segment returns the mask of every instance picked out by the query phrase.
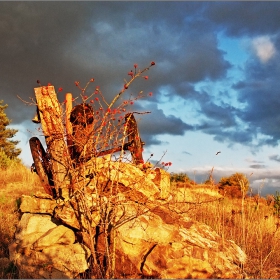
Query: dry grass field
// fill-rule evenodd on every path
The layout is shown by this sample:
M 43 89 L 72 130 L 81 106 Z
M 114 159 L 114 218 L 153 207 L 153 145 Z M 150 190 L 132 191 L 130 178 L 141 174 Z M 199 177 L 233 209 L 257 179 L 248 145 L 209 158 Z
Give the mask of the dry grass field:
M 195 220 L 205 223 L 210 226 L 220 234 L 223 238 L 232 240 L 242 248 L 246 253 L 248 257 L 248 261 L 244 267 L 244 271 L 249 278 L 268 279 L 280 279 L 280 219 L 274 213 L 273 203 L 265 199 L 258 199 L 247 197 L 243 200 L 226 198 L 220 196 L 214 186 L 200 184 L 178 183 L 172 182 L 173 191 L 178 193 L 175 200 L 170 202 L 176 205 L 181 211 L 186 213 Z M 19 216 L 18 210 L 19 197 L 23 194 L 29 195 L 41 189 L 38 176 L 21 164 L 15 164 L 6 170 L 1 170 L 0 183 L 0 278 L 11 279 L 18 278 L 17 269 L 8 261 L 9 256 L 8 247 L 13 237 Z M 181 201 L 185 199 L 186 203 Z
M 31 195 L 40 185 L 39 177 L 35 174 L 31 172 L 28 168 L 23 165 L 19 163 L 15 163 L 6 170 L 0 170 L 0 240 L 0 279 L 13 279 L 18 278 L 16 269 L 8 260 L 9 257 L 8 246 L 11 242 L 19 218 L 18 205 L 19 201 L 18 199 L 23 194 Z
M 178 208 L 185 212 L 196 221 L 202 222 L 210 226 L 220 235 L 225 239 L 232 240 L 246 252 L 248 258 L 247 262 L 243 268 L 248 278 L 261 279 L 280 279 L 280 217 L 274 214 L 275 210 L 272 203 L 269 199 L 253 197 L 246 197 L 243 199 L 235 199 L 224 197 L 220 198 L 214 186 L 199 184 L 172 183 L 173 189 L 179 188 L 181 196 L 185 184 L 185 191 L 186 197 L 192 198 L 189 203 L 178 205 Z

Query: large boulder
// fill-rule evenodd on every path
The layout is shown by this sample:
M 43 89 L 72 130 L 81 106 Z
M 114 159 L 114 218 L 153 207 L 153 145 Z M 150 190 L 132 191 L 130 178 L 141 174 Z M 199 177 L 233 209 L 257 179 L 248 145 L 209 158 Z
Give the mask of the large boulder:
M 73 231 L 66 227 L 62 225 L 60 225 L 48 231 L 42 236 L 34 242 L 32 246 L 37 250 L 39 250 L 55 245 L 69 245 L 74 243 L 75 241 L 75 235 Z
M 9 246 L 10 260 L 13 261 L 18 268 L 20 273 L 20 278 L 44 278 L 48 279 L 67 278 L 74 278 L 80 273 L 84 272 L 89 267 L 88 260 L 91 251 L 84 245 L 77 243 L 73 244 L 76 240 L 75 233 L 69 228 L 58 224 L 51 215 L 24 213 L 18 225 L 15 235 L 15 241 Z M 40 205 L 45 205 L 44 203 L 40 203 Z
M 48 214 L 52 214 L 54 209 L 56 206 L 56 202 L 50 198 L 45 196 L 43 200 L 41 196 L 38 200 L 38 197 L 32 196 L 23 195 L 21 198 L 21 202 L 20 207 L 21 212 L 26 213 L 24 212 L 35 213 Z
M 21 279 L 23 278 L 27 279 L 28 278 L 38 279 L 42 278 L 47 279 L 72 279 L 78 276 L 78 274 L 83 272 L 87 270 L 89 266 L 87 260 L 90 256 L 90 252 L 88 248 L 82 244 L 76 243 L 77 244 L 65 245 L 54 245 L 47 247 L 42 250 L 38 251 L 34 250 L 29 250 L 22 253 L 21 256 L 14 260 L 16 265 L 19 269 Z
M 15 233 L 15 241 L 17 244 L 21 244 L 22 247 L 27 246 L 31 244 L 36 240 L 42 236 L 49 230 L 54 228 L 58 225 L 52 221 L 52 217 L 49 215 L 24 213 L 22 216 Z
M 151 209 L 142 209 L 141 212 L 145 213 L 121 225 L 117 230 L 116 248 L 121 255 L 118 259 L 117 267 L 129 268 L 125 271 L 118 269 L 120 273 L 117 277 L 124 275 L 131 278 L 131 273 L 130 266 L 125 265 L 124 262 L 129 262 L 136 270 L 136 274 L 151 278 L 167 278 L 171 279 L 178 278 L 242 278 L 240 265 L 245 263 L 246 259 L 245 253 L 232 241 L 223 240 L 218 234 L 207 225 L 193 221 L 187 217 L 179 215 L 163 206 L 156 206 Z M 139 205 L 135 205 L 135 211 L 139 212 Z

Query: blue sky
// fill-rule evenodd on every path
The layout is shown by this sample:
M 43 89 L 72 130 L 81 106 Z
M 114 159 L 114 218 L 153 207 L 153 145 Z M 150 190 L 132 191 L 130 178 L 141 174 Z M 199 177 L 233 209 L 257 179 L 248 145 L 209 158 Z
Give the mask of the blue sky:
M 31 121 L 35 110 L 18 99 L 17 94 L 26 100 L 33 96 L 37 78 L 44 84 L 51 83 L 57 88 L 62 86 L 65 92 L 78 93 L 74 83 L 78 79 L 83 85 L 93 76 L 109 101 L 118 92 L 135 62 L 142 69 L 155 60 L 156 64 L 147 74 L 149 78 L 129 89 L 134 93 L 141 89 L 146 93 L 153 92 L 153 97 L 136 105 L 134 109 L 153 112 L 139 119 L 140 134 L 146 143 L 144 155 L 147 160 L 152 152 L 154 160 L 171 161 L 170 172 L 184 172 L 199 183 L 204 182 L 214 166 L 214 178 L 218 181 L 223 176 L 228 176 L 236 172 L 241 172 L 248 176 L 255 191 L 261 190 L 262 194 L 273 193 L 280 189 L 279 154 L 280 122 L 279 78 L 280 74 L 279 54 L 280 44 L 280 2 L 159 2 L 88 2 L 0 2 L 0 61 L 0 99 L 9 105 L 6 115 L 13 120 L 12 126 L 20 130 L 16 136 L 23 151 L 21 157 L 28 166 L 32 163 L 28 141 L 31 136 L 38 135 L 36 127 Z

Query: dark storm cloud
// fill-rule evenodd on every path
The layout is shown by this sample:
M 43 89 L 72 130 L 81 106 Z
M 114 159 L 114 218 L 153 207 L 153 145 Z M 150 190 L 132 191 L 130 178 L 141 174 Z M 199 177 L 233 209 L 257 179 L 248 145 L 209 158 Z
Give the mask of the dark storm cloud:
M 244 109 L 240 111 L 239 117 L 253 129 L 256 133 L 266 136 L 258 143 L 274 146 L 278 145 L 280 137 L 280 116 L 279 112 L 280 104 L 279 92 L 280 84 L 279 80 L 280 70 L 278 62 L 280 58 L 278 53 L 266 63 L 262 63 L 260 60 L 252 58 L 246 65 L 245 71 L 246 75 L 243 80 L 233 86 L 238 92 L 239 102 L 246 105 Z M 276 43 L 277 49 L 279 49 L 280 44 Z
M 263 1 L 259 2 L 251 1 L 237 1 L 235 2 L 222 2 L 208 3 L 208 7 L 205 10 L 205 16 L 209 18 L 209 20 L 216 24 L 230 36 L 241 36 L 248 35 L 253 36 L 263 34 L 278 33 L 280 28 L 279 9 L 279 3 L 275 2 L 271 2 Z
M 152 59 L 157 65 L 147 73 L 149 79 L 136 82 L 130 90 L 135 93 L 141 90 L 152 91 L 154 96 L 147 104 L 152 110 L 152 120 L 143 119 L 140 123 L 140 127 L 146 137 L 146 142 L 157 144 L 162 143 L 158 136 L 166 134 L 183 135 L 188 130 L 200 130 L 205 133 L 213 135 L 215 140 L 224 142 L 250 144 L 259 132 L 266 135 L 267 139 L 259 140 L 259 144 L 267 143 L 275 146 L 280 136 L 280 117 L 277 112 L 279 105 L 279 67 L 275 60 L 262 64 L 255 58 L 248 62 L 245 70 L 246 76 L 232 88 L 238 91 L 240 104 L 246 105 L 245 110 L 223 102 L 214 102 L 210 92 L 196 90 L 196 83 L 206 81 L 218 82 L 227 77 L 227 71 L 233 66 L 224 58 L 225 54 L 219 47 L 216 32 L 222 30 L 230 36 L 252 36 L 262 34 L 274 34 L 275 46 L 279 49 L 279 37 L 277 33 L 280 26 L 278 14 L 280 3 L 262 2 L 145 2 L 0 2 L 0 34 L 1 38 L 0 51 L 0 98 L 9 105 L 7 112 L 13 123 L 21 123 L 32 118 L 35 111 L 34 106 L 27 106 L 15 96 L 19 95 L 25 100 L 34 95 L 33 88 L 37 87 L 36 80 L 40 80 L 42 84 L 52 83 L 57 88 L 62 86 L 65 92 L 72 92 L 75 96 L 79 93 L 73 82 L 79 80 L 83 86 L 90 78 L 95 77 L 94 86 L 98 84 L 109 101 L 123 87 L 124 78 L 128 79 L 127 72 L 133 69 L 133 64 L 137 62 L 140 68 L 147 67 Z M 175 114 L 169 115 L 155 105 L 161 101 L 164 94 L 171 102 L 175 97 L 198 104 L 198 125 L 187 124 Z M 246 128 L 242 127 L 242 122 L 249 124 Z M 60 102 L 65 98 L 60 94 Z
M 185 17 L 190 17 L 190 12 L 194 10 L 193 4 L 175 4 L 167 3 L 160 5 L 153 3 L 128 3 L 60 2 L 56 3 L 52 2 L 33 3 L 23 2 L 7 3 L 1 3 L 2 21 L 1 36 L 4 43 L 0 45 L 3 64 L 2 70 L 7 84 L 11 81 L 10 74 L 12 73 L 15 81 L 22 86 L 27 77 L 34 77 L 34 81 L 40 78 L 46 83 L 51 79 L 53 83 L 68 83 L 74 81 L 73 73 L 84 77 L 96 72 L 103 76 L 101 82 L 110 77 L 112 85 L 118 79 L 111 76 L 116 76 L 116 69 L 127 71 L 128 65 L 132 65 L 136 60 L 144 61 L 144 56 L 149 62 L 152 57 L 159 62 L 159 66 L 167 67 L 161 70 L 163 76 L 160 82 L 165 79 L 170 82 L 182 80 L 197 81 L 207 78 L 216 79 L 223 75 L 225 68 L 229 66 L 222 58 L 222 54 L 217 48 L 217 43 L 214 35 L 202 29 L 190 32 L 188 25 L 183 25 Z M 196 36 L 196 32 L 200 32 L 200 36 Z M 153 13 L 156 8 L 157 13 Z
M 220 105 L 215 104 L 211 98 L 207 93 L 201 93 L 201 94 L 197 96 L 196 100 L 199 101 L 200 105 L 200 110 L 197 111 L 202 115 L 204 115 L 209 119 L 215 122 L 216 122 L 217 126 L 225 128 L 230 127 L 236 126 L 236 122 L 235 118 L 238 111 L 238 110 L 232 106 L 223 102 L 222 101 Z
M 13 119 L 13 123 L 19 123 L 32 118 L 35 111 L 35 106 L 27 106 L 15 96 L 18 95 L 25 100 L 34 95 L 33 88 L 38 86 L 35 80 L 40 79 L 42 84 L 52 83 L 57 88 L 62 86 L 65 92 L 79 93 L 73 84 L 77 79 L 83 85 L 94 76 L 96 84 L 100 85 L 105 96 L 109 99 L 121 89 L 128 72 L 136 61 L 141 69 L 149 64 L 154 59 L 157 67 L 147 74 L 151 77 L 144 86 L 154 91 L 156 101 L 159 87 L 174 85 L 175 89 L 183 84 L 197 82 L 206 79 L 217 80 L 225 75 L 225 71 L 229 68 L 229 63 L 223 59 L 223 52 L 217 48 L 217 40 L 210 27 L 201 20 L 201 7 L 195 3 L 152 3 L 92 2 L 0 2 L 0 33 L 1 37 L 0 54 L 1 65 L 0 72 L 1 81 L 0 90 L 1 99 L 10 105 L 6 113 Z M 146 122 L 143 127 L 144 133 L 152 135 L 148 138 L 156 142 L 156 135 L 163 134 L 183 135 L 186 130 L 194 128 L 172 115 L 166 116 L 163 111 L 154 107 L 153 118 L 154 126 Z M 173 93 L 183 96 L 188 92 L 181 90 Z M 135 83 L 134 90 L 140 89 L 140 84 Z M 63 101 L 63 95 L 59 95 L 59 100 Z
M 156 136 L 169 134 L 174 135 L 183 135 L 187 131 L 194 130 L 194 127 L 185 123 L 179 118 L 173 115 L 165 115 L 163 109 L 158 109 L 156 105 L 152 104 L 149 107 L 145 106 L 145 110 L 151 111 L 151 114 L 139 116 L 135 115 L 138 120 L 139 130 L 141 134 L 145 140 L 146 144 L 150 145 L 164 143 L 160 140 Z

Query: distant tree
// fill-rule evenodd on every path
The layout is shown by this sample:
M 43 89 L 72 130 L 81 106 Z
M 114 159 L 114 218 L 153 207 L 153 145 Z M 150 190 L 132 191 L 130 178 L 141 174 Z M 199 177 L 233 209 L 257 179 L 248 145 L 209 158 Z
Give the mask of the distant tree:
M 190 179 L 187 174 L 183 173 L 171 173 L 170 177 L 170 181 L 173 182 L 181 182 L 185 183 L 190 181 Z
M 7 116 L 5 112 L 5 110 L 8 106 L 7 104 L 2 106 L 3 100 L 0 100 L 0 150 L 1 154 L 12 160 L 17 158 L 21 152 L 21 149 L 17 148 L 16 145 L 20 142 L 15 140 L 9 140 L 14 137 L 18 130 L 14 129 L 10 129 L 6 127 L 11 123 L 11 121 Z
M 249 188 L 249 182 L 247 178 L 244 174 L 240 173 L 236 173 L 228 177 L 223 177 L 220 179 L 219 186 L 220 193 L 227 196 L 234 198 L 240 198 L 242 197 L 242 193 L 247 193 L 247 192 Z

